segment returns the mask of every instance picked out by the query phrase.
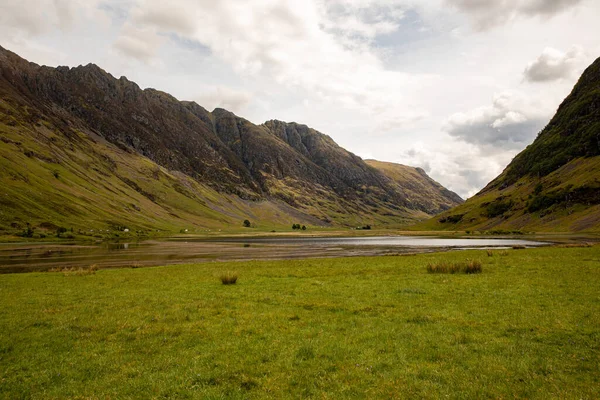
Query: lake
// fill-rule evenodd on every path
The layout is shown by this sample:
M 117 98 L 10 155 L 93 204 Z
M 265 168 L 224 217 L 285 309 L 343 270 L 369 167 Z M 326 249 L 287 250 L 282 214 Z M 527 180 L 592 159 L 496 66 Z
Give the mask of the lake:
M 139 242 L 86 244 L 76 243 L 40 243 L 0 244 L 0 273 L 44 271 L 54 268 L 97 266 L 101 268 L 116 267 L 137 267 L 213 261 L 292 259 L 296 258 L 362 256 L 419 253 L 452 249 L 493 248 L 508 248 L 514 246 L 534 247 L 550 244 L 544 242 L 516 239 L 423 237 L 415 236 L 379 236 L 381 237 L 297 238 L 271 237 L 267 238 L 222 238 L 216 239 L 180 238 L 165 240 L 151 240 Z

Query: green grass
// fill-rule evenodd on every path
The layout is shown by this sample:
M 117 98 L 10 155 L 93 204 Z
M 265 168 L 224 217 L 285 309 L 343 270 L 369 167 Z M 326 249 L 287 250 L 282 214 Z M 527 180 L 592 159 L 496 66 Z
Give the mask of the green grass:
M 600 247 L 507 250 L 503 257 L 487 257 L 485 250 L 444 253 L 413 256 L 223 263 L 117 270 L 101 270 L 91 274 L 38 273 L 0 276 L 0 398 L 369 398 L 600 398 Z M 428 274 L 425 267 L 432 262 L 463 262 L 467 259 L 483 260 L 482 274 Z M 223 285 L 218 277 L 225 270 L 236 270 L 240 278 L 236 285 Z

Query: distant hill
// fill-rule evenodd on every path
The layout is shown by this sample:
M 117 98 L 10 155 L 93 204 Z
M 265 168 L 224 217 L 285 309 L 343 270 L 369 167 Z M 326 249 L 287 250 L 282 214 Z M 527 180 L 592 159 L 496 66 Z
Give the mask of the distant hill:
M 440 184 L 428 176 L 423 169 L 403 165 L 399 164 L 374 160 L 364 160 L 367 164 L 379 170 L 392 180 L 406 196 L 412 204 L 419 205 L 423 209 L 436 214 L 441 213 L 465 201 L 457 194 L 445 188 Z
M 559 107 L 556 114 L 531 145 L 515 157 L 502 173 L 475 196 L 467 200 L 464 204 L 442 214 L 419 226 L 431 229 L 478 230 L 575 231 L 600 231 L 600 58 L 587 68 L 570 94 Z
M 427 218 L 450 204 L 419 199 L 412 188 L 421 183 L 408 181 L 406 187 L 336 144 L 330 137 L 301 124 L 272 121 L 256 125 L 221 108 L 210 112 L 194 102 L 180 101 L 166 93 L 152 89 L 143 90 L 125 77 L 117 79 L 94 64 L 73 68 L 37 66 L 0 47 L 0 233 L 23 229 L 28 223 L 40 229 L 64 226 L 87 230 L 120 227 L 143 230 L 157 229 L 175 231 L 186 228 L 217 228 L 239 226 L 245 218 L 262 227 L 288 227 L 293 223 L 320 226 L 342 226 L 403 224 Z M 415 175 L 413 179 L 427 181 L 425 175 Z

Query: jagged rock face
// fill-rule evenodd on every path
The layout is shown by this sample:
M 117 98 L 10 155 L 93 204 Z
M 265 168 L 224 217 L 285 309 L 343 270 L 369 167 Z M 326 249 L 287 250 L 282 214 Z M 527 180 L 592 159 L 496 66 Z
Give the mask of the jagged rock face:
M 438 204 L 432 207 L 415 204 L 408 199 L 402 188 L 380 171 L 367 165 L 362 159 L 338 146 L 331 138 L 303 125 L 273 121 L 258 126 L 221 108 L 210 112 L 193 102 L 179 101 L 166 93 L 151 89 L 142 90 L 124 77 L 117 79 L 94 64 L 72 68 L 65 67 L 51 68 L 30 63 L 0 47 L 0 93 L 3 99 L 29 108 L 32 121 L 51 118 L 54 124 L 61 127 L 62 134 L 69 135 L 76 131 L 92 131 L 107 141 L 127 151 L 138 153 L 171 171 L 179 171 L 221 192 L 236 194 L 243 199 L 262 200 L 276 197 L 294 206 L 307 206 L 311 198 L 324 197 L 331 201 L 343 200 L 339 209 L 349 213 L 355 211 L 366 212 L 381 207 L 391 210 L 405 210 L 405 215 L 414 210 L 431 214 L 439 210 Z
M 293 123 L 287 123 L 275 120 L 265 122 L 264 126 L 298 152 L 320 167 L 329 171 L 340 182 L 332 182 L 332 184 L 356 188 L 365 185 L 377 185 L 385 189 L 390 196 L 399 195 L 398 201 L 405 202 L 404 196 L 390 188 L 390 181 L 380 172 L 370 167 L 359 157 L 338 146 L 330 137 L 301 124 Z

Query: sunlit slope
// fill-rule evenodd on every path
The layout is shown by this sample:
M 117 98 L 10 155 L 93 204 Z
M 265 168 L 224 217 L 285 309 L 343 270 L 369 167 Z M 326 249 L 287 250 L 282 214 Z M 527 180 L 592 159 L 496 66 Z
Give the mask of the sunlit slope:
M 404 192 L 413 207 L 435 213 L 439 213 L 446 210 L 463 203 L 463 199 L 455 193 L 448 190 L 440 184 L 429 177 L 422 169 L 399 164 L 374 160 L 364 160 L 367 164 L 379 170 L 396 183 Z
M 464 204 L 438 216 L 419 226 L 421 228 L 451 230 L 496 230 L 555 231 L 600 231 L 600 59 L 597 59 L 584 73 L 569 96 L 563 102 L 553 118 L 532 144 L 514 158 L 501 175 L 480 192 Z

